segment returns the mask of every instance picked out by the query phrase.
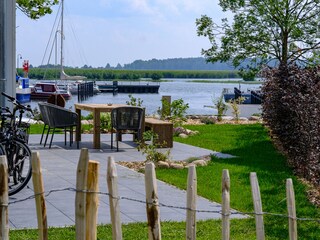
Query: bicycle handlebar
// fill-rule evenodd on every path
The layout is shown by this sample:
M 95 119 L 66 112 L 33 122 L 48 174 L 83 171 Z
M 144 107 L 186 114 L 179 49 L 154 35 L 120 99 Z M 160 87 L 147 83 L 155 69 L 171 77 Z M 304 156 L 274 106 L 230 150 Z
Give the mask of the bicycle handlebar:
M 1 93 L 1 94 L 6 97 L 11 101 L 17 100 L 15 98 L 9 95 L 4 92 Z
M 20 103 L 17 99 L 9 95 L 4 92 L 1 92 L 2 95 L 9 99 L 10 103 L 11 102 L 20 109 L 23 109 L 32 113 L 33 115 L 33 112 L 30 106 L 30 105 L 25 106 Z

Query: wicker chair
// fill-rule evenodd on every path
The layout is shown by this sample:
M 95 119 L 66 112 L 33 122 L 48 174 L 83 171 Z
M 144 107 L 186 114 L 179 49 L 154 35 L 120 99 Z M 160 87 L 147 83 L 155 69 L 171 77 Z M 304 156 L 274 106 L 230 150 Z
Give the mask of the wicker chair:
M 48 103 L 46 103 L 40 102 L 42 103 L 38 103 L 39 108 L 42 118 L 42 122 L 43 120 L 44 125 L 40 141 L 40 144 L 42 144 L 43 137 L 45 132 L 46 128 L 49 127 L 49 120 L 48 113 L 47 113 L 45 105 Z M 48 135 L 48 132 L 47 133 Z
M 113 149 L 113 131 L 115 130 L 116 135 L 116 139 L 117 151 L 119 151 L 119 146 L 118 142 L 121 138 L 122 133 L 131 133 L 135 134 L 135 135 L 138 140 L 142 140 L 142 123 L 144 115 L 144 109 L 139 107 L 129 106 L 124 106 L 126 107 L 122 107 L 114 108 L 111 113 L 111 149 Z
M 59 129 L 63 129 L 64 130 L 65 138 L 65 146 L 67 142 L 66 132 L 70 132 L 70 146 L 72 145 L 73 141 L 73 128 L 77 126 L 78 120 L 78 114 L 74 112 L 59 106 L 48 103 L 43 103 L 44 109 L 47 115 L 48 119 L 48 129 L 44 145 L 45 147 L 46 145 L 49 133 L 52 132 L 49 148 L 51 148 L 52 142 L 54 135 L 55 131 Z M 77 141 L 77 147 L 79 147 L 79 143 Z

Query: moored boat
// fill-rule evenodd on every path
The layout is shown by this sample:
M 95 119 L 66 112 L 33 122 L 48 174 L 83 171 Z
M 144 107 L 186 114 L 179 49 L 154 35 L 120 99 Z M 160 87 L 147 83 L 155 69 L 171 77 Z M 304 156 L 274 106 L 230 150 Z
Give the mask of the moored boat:
M 36 83 L 31 89 L 31 99 L 48 99 L 51 95 L 56 94 L 60 94 L 66 99 L 64 100 L 69 100 L 71 97 L 72 96 L 69 90 L 59 89 L 59 88 L 56 84 L 52 83 Z

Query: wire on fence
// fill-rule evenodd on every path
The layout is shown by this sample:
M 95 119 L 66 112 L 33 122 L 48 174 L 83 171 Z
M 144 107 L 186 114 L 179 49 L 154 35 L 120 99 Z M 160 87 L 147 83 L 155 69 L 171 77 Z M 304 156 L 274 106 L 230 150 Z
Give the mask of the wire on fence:
M 88 193 L 92 193 L 96 194 L 109 196 L 115 199 L 122 200 L 126 200 L 140 203 L 144 204 L 148 204 L 157 205 L 161 207 L 184 210 L 194 211 L 200 213 L 214 213 L 218 214 L 223 215 L 222 211 L 216 210 L 211 210 L 191 209 L 186 207 L 170 205 L 161 203 L 156 204 L 153 202 L 148 202 L 144 200 L 141 200 L 122 196 L 116 197 L 112 196 L 111 194 L 107 192 L 82 190 L 77 190 L 76 188 L 70 187 L 66 187 L 68 188 L 57 189 L 53 189 L 47 192 L 39 193 L 30 196 L 22 199 L 12 201 L 11 200 L 7 206 L 7 204 L 4 204 L 0 205 L 2 207 L 7 207 L 14 204 L 22 202 L 27 201 L 34 198 L 39 195 L 45 194 L 45 197 L 47 197 L 53 193 L 65 191 L 77 192 Z M 310 218 L 304 218 L 298 217 L 294 218 L 294 217 L 283 214 L 274 213 L 268 212 L 257 213 L 253 212 L 240 212 L 234 210 L 227 214 L 228 216 L 233 215 L 248 215 L 252 216 L 259 215 L 267 215 L 285 218 L 289 218 L 294 219 L 298 221 L 306 221 L 315 222 L 319 224 L 320 224 L 320 219 Z

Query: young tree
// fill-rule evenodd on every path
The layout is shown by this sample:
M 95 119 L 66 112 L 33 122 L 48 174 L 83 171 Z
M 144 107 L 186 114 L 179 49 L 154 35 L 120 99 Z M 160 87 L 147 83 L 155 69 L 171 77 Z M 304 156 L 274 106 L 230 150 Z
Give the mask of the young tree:
M 17 8 L 19 9 L 29 17 L 32 19 L 37 19 L 44 15 L 49 14 L 52 12 L 51 7 L 59 2 L 58 0 L 17 0 Z
M 233 22 L 231 25 L 226 18 L 222 19 L 222 24 L 218 25 L 209 17 L 205 15 L 196 20 L 197 30 L 198 36 L 203 36 L 207 37 L 212 45 L 209 49 L 202 50 L 202 54 L 211 62 L 232 60 L 234 66 L 239 66 L 244 60 L 248 60 L 247 65 L 248 69 L 256 69 L 262 64 L 269 63 L 272 59 L 276 65 L 283 64 L 286 66 L 298 60 L 305 63 L 310 63 L 311 59 L 316 59 L 315 57 L 320 45 L 318 37 L 320 29 L 319 15 L 320 13 L 320 0 L 220 0 L 219 3 L 224 11 L 231 11 L 233 14 Z

